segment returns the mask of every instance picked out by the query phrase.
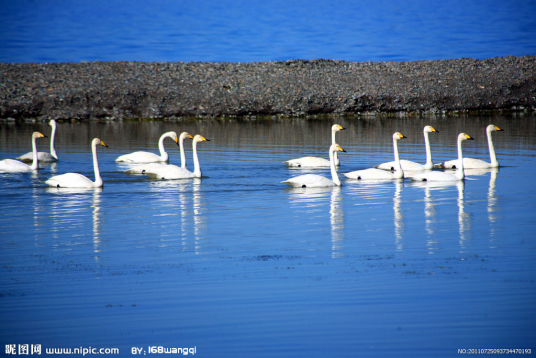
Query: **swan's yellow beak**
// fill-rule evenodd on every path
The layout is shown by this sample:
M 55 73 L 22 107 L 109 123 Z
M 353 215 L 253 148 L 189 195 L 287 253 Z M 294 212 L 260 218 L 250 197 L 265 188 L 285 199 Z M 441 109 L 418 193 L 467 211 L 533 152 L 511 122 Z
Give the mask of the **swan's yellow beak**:
M 193 136 L 190 134 L 188 134 L 188 138 L 193 139 Z
M 435 128 L 431 127 L 430 128 L 432 132 L 436 132 L 439 133 Z
M 343 126 L 338 125 L 338 129 L 341 130 L 345 130 L 345 128 L 341 127 Z
M 494 126 L 495 130 L 498 131 L 504 131 L 504 130 L 498 127 L 499 126 Z
M 42 138 L 47 138 L 47 136 L 39 132 L 38 131 L 38 136 Z
M 467 134 L 464 134 L 466 139 L 469 140 L 474 140 L 474 138 Z
M 175 137 L 174 140 L 178 145 L 178 137 Z
M 202 136 L 200 136 L 201 141 L 211 141 Z
M 337 146 L 337 150 L 343 152 L 347 152 L 339 146 Z
M 400 133 L 398 133 L 398 135 L 400 139 L 407 138 L 407 137 Z
M 101 139 L 100 143 L 102 146 L 107 147 L 108 147 Z

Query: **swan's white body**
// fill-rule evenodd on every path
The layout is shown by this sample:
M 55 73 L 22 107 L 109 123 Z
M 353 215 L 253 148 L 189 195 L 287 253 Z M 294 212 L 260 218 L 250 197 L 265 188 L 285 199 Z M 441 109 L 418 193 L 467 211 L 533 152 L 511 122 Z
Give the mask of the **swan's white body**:
M 98 138 L 94 138 L 91 143 L 95 178 L 94 182 L 88 178 L 78 173 L 68 173 L 51 177 L 45 183 L 52 187 L 65 188 L 98 188 L 103 186 L 103 181 L 100 175 L 97 156 L 97 145 L 101 145 L 107 147 L 105 143 Z
M 458 162 L 463 164 L 458 168 L 457 168 L 455 174 L 438 171 L 432 171 L 412 174 L 406 177 L 412 180 L 419 181 L 442 182 L 452 182 L 464 180 L 465 176 L 463 156 L 462 149 L 462 142 L 466 140 L 473 140 L 474 138 L 464 133 L 460 133 L 457 140 L 458 152 Z
M 54 147 L 55 136 L 57 125 L 56 120 L 49 120 L 49 124 L 52 128 L 50 140 L 50 153 L 44 152 L 37 152 L 39 162 L 46 163 L 54 162 L 58 161 L 58 157 Z M 15 158 L 23 162 L 33 162 L 33 152 L 29 152 L 17 158 Z
M 167 166 L 167 164 L 160 163 L 152 163 L 142 164 L 138 165 L 125 171 L 126 174 L 144 174 L 148 172 L 154 171 L 160 168 Z M 184 139 L 188 138 L 193 139 L 193 138 L 190 134 L 186 132 L 182 132 L 179 138 L 179 142 L 181 162 L 181 168 L 186 168 L 186 160 L 184 148 Z
M 337 173 L 335 166 L 334 158 L 334 154 L 339 151 L 345 152 L 338 144 L 334 143 L 330 147 L 329 153 L 330 161 L 331 174 L 332 178 L 331 180 L 323 176 L 314 174 L 308 174 L 288 179 L 288 180 L 281 182 L 290 186 L 295 187 L 323 187 L 342 186 Z
M 355 171 L 347 173 L 343 173 L 346 177 L 350 179 L 361 180 L 385 180 L 404 179 L 404 172 L 401 166 L 400 161 L 397 142 L 401 139 L 407 137 L 398 132 L 393 134 L 393 144 L 394 156 L 395 160 L 394 165 L 395 170 L 394 172 L 373 168 Z
M 39 132 L 32 132 L 32 158 L 33 160 L 31 165 L 29 165 L 20 161 L 12 159 L 7 159 L 0 161 L 0 172 L 27 172 L 31 171 L 38 170 L 38 154 L 36 146 L 36 139 L 46 137 L 46 136 Z
M 163 134 L 159 140 L 159 147 L 160 155 L 155 154 L 150 152 L 141 151 L 135 152 L 121 156 L 116 159 L 116 162 L 135 163 L 146 163 L 163 162 L 167 162 L 169 159 L 168 153 L 166 152 L 163 144 L 166 137 L 172 138 L 178 145 L 178 137 L 176 132 L 172 131 Z
M 197 150 L 197 143 L 204 141 L 210 141 L 209 140 L 200 135 L 196 135 L 193 139 L 192 145 L 193 149 L 194 169 L 193 173 L 185 168 L 174 165 L 168 165 L 156 166 L 145 171 L 145 174 L 152 178 L 159 179 L 180 179 L 197 178 L 201 178 L 202 174 L 198 157 Z
M 466 169 L 476 169 L 497 168 L 499 167 L 499 163 L 496 156 L 495 149 L 493 144 L 491 132 L 496 131 L 505 131 L 494 125 L 491 124 L 486 127 L 486 131 L 489 150 L 490 158 L 490 163 L 479 159 L 471 158 L 463 158 L 463 167 Z M 441 163 L 434 165 L 434 167 L 446 169 L 454 169 L 459 168 L 459 159 L 457 160 L 452 160 Z
M 401 167 L 405 171 L 416 171 L 433 170 L 433 164 L 428 133 L 434 132 L 438 133 L 439 132 L 430 126 L 425 126 L 423 130 L 424 137 L 425 141 L 426 157 L 426 162 L 424 165 L 416 162 L 405 160 L 400 160 Z M 389 170 L 395 170 L 395 161 L 381 164 L 377 166 L 378 169 Z
M 294 159 L 284 162 L 286 165 L 293 167 L 330 167 L 331 160 L 327 160 L 323 158 L 316 157 L 312 157 L 308 156 L 310 157 L 305 157 Z M 341 126 L 335 123 L 331 128 L 332 136 L 332 144 L 336 144 L 336 140 L 335 136 L 336 132 L 346 129 Z M 334 154 L 333 161 L 336 166 L 340 164 L 336 151 Z

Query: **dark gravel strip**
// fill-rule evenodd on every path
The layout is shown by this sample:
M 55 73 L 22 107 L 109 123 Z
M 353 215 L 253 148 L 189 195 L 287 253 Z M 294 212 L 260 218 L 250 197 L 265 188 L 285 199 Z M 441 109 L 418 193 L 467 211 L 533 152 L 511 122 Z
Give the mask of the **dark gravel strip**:
M 406 62 L 352 62 L 327 60 L 244 63 L 181 63 L 102 62 L 80 63 L 0 63 L 0 119 L 48 118 L 111 119 L 243 116 L 252 115 L 282 115 L 395 112 L 402 113 L 434 113 L 515 109 L 536 110 L 536 56 L 494 58 L 483 60 L 467 59 Z

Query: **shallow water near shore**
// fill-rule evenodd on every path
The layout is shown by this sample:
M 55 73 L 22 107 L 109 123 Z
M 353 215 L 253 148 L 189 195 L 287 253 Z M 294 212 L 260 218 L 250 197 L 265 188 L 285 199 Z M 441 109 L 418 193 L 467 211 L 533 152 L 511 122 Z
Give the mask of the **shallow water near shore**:
M 157 121 L 153 122 L 59 122 L 56 141 L 59 163 L 42 164 L 38 174 L 0 174 L 2 210 L 0 217 L 0 323 L 3 328 L 0 344 L 40 344 L 44 347 L 119 347 L 122 356 L 131 354 L 132 347 L 142 347 L 149 355 L 149 346 L 196 347 L 196 355 L 204 357 L 331 356 L 343 357 L 366 356 L 455 356 L 459 349 L 535 349 L 536 319 L 536 219 L 536 117 L 524 113 L 489 117 L 434 117 L 399 119 L 368 117 Z M 466 132 L 477 140 L 464 143 L 464 156 L 489 160 L 485 129 L 490 122 L 506 130 L 492 134 L 501 170 L 468 171 L 465 183 L 450 185 L 404 182 L 363 183 L 342 179 L 342 188 L 290 189 L 280 181 L 305 173 L 318 173 L 329 177 L 329 169 L 290 169 L 281 162 L 307 155 L 325 157 L 331 140 L 329 128 L 335 122 L 347 129 L 337 134 L 337 141 L 348 153 L 341 153 L 339 174 L 393 160 L 391 137 L 396 130 L 409 137 L 399 143 L 401 158 L 425 163 L 423 127 L 430 124 L 440 132 L 430 135 L 434 163 L 456 158 L 456 134 Z M 170 130 L 201 134 L 211 141 L 198 144 L 203 179 L 166 181 L 122 173 L 131 166 L 115 163 L 117 156 L 139 150 L 156 152 L 159 135 Z M 110 147 L 97 150 L 104 188 L 92 190 L 67 190 L 47 187 L 44 181 L 57 173 L 78 172 L 94 179 L 89 142 L 97 136 Z M 35 130 L 51 135 L 46 123 L 5 123 L 0 123 L 0 159 L 14 158 L 31 150 L 30 134 Z M 179 164 L 179 149 L 169 138 L 165 143 L 172 164 Z M 191 143 L 186 142 L 188 169 L 193 170 Z M 49 139 L 39 139 L 38 150 L 47 152 Z

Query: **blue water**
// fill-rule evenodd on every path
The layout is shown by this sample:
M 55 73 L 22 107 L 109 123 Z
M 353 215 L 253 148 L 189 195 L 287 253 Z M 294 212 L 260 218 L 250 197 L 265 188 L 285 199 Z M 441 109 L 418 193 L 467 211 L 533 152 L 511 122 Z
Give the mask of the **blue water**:
M 133 347 L 142 347 L 148 355 L 150 346 L 195 347 L 199 357 L 358 357 L 456 357 L 460 349 L 536 349 L 536 220 L 536 144 L 536 117 L 517 113 L 510 116 L 480 117 L 437 117 L 401 119 L 343 117 L 330 119 L 192 120 L 149 122 L 59 122 L 56 146 L 60 161 L 55 165 L 43 165 L 37 174 L 0 174 L 0 328 L 0 348 L 7 344 L 41 344 L 43 348 L 78 347 L 119 348 L 122 356 L 130 356 Z M 430 137 L 434 162 L 456 157 L 456 134 L 463 130 L 477 139 L 464 144 L 464 155 L 488 160 L 484 127 L 492 122 L 505 130 L 493 134 L 501 167 L 499 171 L 469 172 L 465 184 L 441 186 L 406 181 L 371 184 L 343 180 L 342 188 L 312 189 L 289 189 L 280 181 L 310 171 L 329 176 L 329 170 L 288 169 L 282 161 L 305 155 L 326 156 L 330 140 L 329 128 L 334 121 L 348 128 L 336 137 L 342 147 L 340 172 L 356 170 L 392 160 L 391 134 L 397 130 L 409 137 L 400 142 L 401 157 L 424 162 L 423 126 L 428 124 L 440 131 Z M 160 134 L 170 130 L 204 134 L 210 141 L 199 144 L 199 154 L 204 176 L 201 180 L 162 181 L 122 173 L 128 166 L 115 163 L 116 156 L 137 150 L 155 151 Z M 73 171 L 93 177 L 89 140 L 99 136 L 110 148 L 99 148 L 99 162 L 105 185 L 101 190 L 64 190 L 47 187 L 43 182 L 53 175 Z M 29 150 L 31 131 L 50 132 L 45 123 L 0 123 L 0 158 L 12 158 Z M 165 144 L 173 164 L 179 162 L 178 148 L 170 141 Z M 188 166 L 192 167 L 190 143 L 186 143 Z M 39 150 L 48 148 L 48 139 L 39 140 Z
M 402 61 L 446 59 L 468 57 L 480 59 L 509 55 L 520 56 L 536 54 L 536 2 L 529 0 L 467 0 L 395 1 L 391 0 L 295 1 L 271 0 L 266 1 L 162 0 L 151 1 L 129 0 L 85 0 L 79 1 L 57 0 L 2 0 L 0 6 L 0 62 L 150 61 L 220 61 L 243 62 L 322 58 L 355 61 Z

